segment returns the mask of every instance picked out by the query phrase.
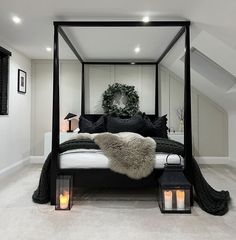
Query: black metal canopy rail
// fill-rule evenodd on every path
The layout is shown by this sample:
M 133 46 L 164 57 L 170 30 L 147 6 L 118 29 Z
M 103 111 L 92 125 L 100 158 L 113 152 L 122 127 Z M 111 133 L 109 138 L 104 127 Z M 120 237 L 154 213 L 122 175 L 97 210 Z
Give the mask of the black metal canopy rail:
M 70 27 L 185 27 L 190 26 L 190 21 L 151 21 L 146 23 L 142 21 L 54 21 L 54 26 L 61 26 L 61 27 L 65 26 Z
M 140 21 L 54 21 L 54 40 L 53 63 L 53 101 L 52 124 L 52 156 L 50 180 L 51 188 L 51 204 L 55 204 L 56 192 L 56 178 L 59 171 L 59 158 L 60 118 L 59 89 L 59 34 L 60 34 L 82 65 L 81 98 L 81 114 L 85 114 L 85 93 L 84 70 L 85 64 L 103 64 L 126 65 L 134 64 L 149 65 L 156 65 L 156 76 L 155 99 L 155 115 L 158 115 L 158 67 L 160 63 L 179 39 L 185 32 L 185 48 L 184 79 L 185 83 L 184 92 L 184 134 L 185 156 L 185 169 L 188 171 L 192 157 L 192 140 L 191 117 L 191 90 L 190 67 L 190 21 L 151 21 L 147 23 Z M 161 55 L 157 61 L 136 61 L 135 63 L 130 61 L 120 61 L 114 62 L 102 61 L 84 61 L 82 57 L 74 46 L 67 35 L 62 28 L 63 27 L 123 27 L 181 27 L 180 31 L 179 31 Z

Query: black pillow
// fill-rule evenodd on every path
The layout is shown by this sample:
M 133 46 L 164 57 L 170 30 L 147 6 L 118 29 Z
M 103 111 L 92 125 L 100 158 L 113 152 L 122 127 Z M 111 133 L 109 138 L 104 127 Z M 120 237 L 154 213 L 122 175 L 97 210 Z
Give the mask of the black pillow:
M 154 137 L 168 138 L 167 129 L 168 131 L 167 122 L 167 115 L 165 115 L 161 117 L 156 118 L 152 123 L 150 119 L 150 118 L 144 114 L 143 113 L 143 118 L 145 121 L 145 126 L 143 129 L 142 135 L 146 137 L 148 136 L 153 137 Z
M 82 116 L 81 116 L 79 120 L 79 124 L 80 132 L 78 133 L 97 133 L 106 132 L 105 121 L 105 120 L 104 116 L 102 116 L 95 122 L 93 122 L 89 120 Z
M 137 114 L 129 118 L 124 118 L 109 116 L 107 118 L 107 131 L 112 133 L 125 132 L 132 132 L 141 134 L 142 130 L 145 125 L 145 122 L 143 118 L 140 114 Z

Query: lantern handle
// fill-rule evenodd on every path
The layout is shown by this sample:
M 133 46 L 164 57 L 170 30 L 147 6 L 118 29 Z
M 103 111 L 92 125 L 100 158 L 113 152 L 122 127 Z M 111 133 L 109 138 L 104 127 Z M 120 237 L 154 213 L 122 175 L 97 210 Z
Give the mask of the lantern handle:
M 182 165 L 182 160 L 180 155 L 176 154 L 168 154 L 166 158 L 166 164 L 169 165 L 176 165 L 176 163 L 168 163 L 168 159 L 170 155 L 177 155 L 179 157 L 179 161 L 180 159 L 179 165 Z

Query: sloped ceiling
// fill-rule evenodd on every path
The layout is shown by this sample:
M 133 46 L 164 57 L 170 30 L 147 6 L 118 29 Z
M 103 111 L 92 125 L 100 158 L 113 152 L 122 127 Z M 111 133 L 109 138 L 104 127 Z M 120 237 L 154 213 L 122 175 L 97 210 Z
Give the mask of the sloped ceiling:
M 32 1 L 26 0 L 2 0 L 0 10 L 0 40 L 33 59 L 48 59 L 52 58 L 52 54 L 45 51 L 46 46 L 52 46 L 53 38 L 53 20 L 141 20 L 144 15 L 149 15 L 151 20 L 180 20 L 187 19 L 192 22 L 191 33 L 191 45 L 218 64 L 233 75 L 236 76 L 236 70 L 235 66 L 236 58 L 236 29 L 235 25 L 236 19 L 236 0 L 230 0 L 225 1 L 219 0 L 146 0 L 121 0 L 117 1 L 109 0 L 69 0 L 65 1 L 51 0 Z M 223 89 L 221 89 L 197 72 L 192 69 L 192 82 L 194 86 L 217 102 L 227 110 L 236 110 L 235 102 L 236 98 L 235 90 L 236 86 L 234 86 L 227 92 Z M 183 71 L 183 64 L 180 59 L 183 55 L 183 44 L 180 40 L 176 48 L 176 52 L 172 54 L 168 60 L 167 59 L 162 63 L 174 72 L 181 76 Z M 62 49 L 60 53 L 65 58 L 72 58 L 73 56 L 61 40 Z M 13 15 L 17 15 L 22 18 L 22 24 L 18 25 L 14 24 L 11 19 Z M 137 44 L 147 37 L 144 33 L 137 41 Z M 141 53 L 145 55 L 148 50 L 143 47 Z M 129 36 L 123 35 L 120 37 L 129 39 Z M 117 51 L 121 52 L 121 50 L 118 45 Z M 105 53 L 106 49 L 102 52 Z
M 225 78 L 224 80 L 224 74 L 215 75 L 211 72 L 211 68 L 206 66 L 206 68 L 202 67 L 202 71 L 198 69 L 194 68 L 194 58 L 192 55 L 192 70 L 191 68 L 192 85 L 221 106 L 226 110 L 230 112 L 236 110 L 236 84 L 236 69 L 234 68 L 234 64 L 236 61 L 236 52 L 234 49 L 217 38 L 204 31 L 193 29 L 193 32 L 196 34 L 192 38 L 191 47 L 196 49 L 220 66 L 223 69 L 218 71 L 225 71 L 229 72 L 233 79 L 230 79 L 230 84 L 229 83 L 229 79 Z M 184 39 L 182 38 L 172 51 L 168 55 L 163 61 L 162 64 L 169 69 L 175 73 L 183 79 L 184 77 L 184 66 L 183 62 L 184 50 Z M 210 73 L 215 78 L 206 78 Z M 208 75 L 204 72 L 208 70 Z

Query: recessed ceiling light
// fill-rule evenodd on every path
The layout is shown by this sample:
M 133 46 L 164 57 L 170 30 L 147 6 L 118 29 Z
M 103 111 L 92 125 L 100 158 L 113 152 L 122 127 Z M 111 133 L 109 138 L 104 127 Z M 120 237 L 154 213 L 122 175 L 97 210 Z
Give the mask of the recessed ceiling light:
M 15 24 L 20 24 L 22 20 L 17 16 L 13 16 L 12 19 Z
M 135 65 L 135 62 L 131 62 L 131 65 Z
M 46 51 L 49 52 L 53 51 L 52 50 L 52 48 L 50 47 L 46 47 Z
M 134 53 L 139 53 L 140 51 L 140 47 L 135 47 L 134 51 L 136 52 Z
M 144 16 L 142 20 L 144 21 L 142 22 L 148 23 L 149 21 L 149 17 L 148 16 Z

